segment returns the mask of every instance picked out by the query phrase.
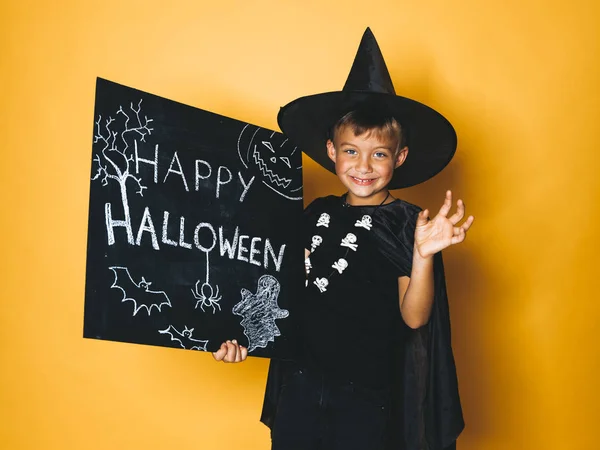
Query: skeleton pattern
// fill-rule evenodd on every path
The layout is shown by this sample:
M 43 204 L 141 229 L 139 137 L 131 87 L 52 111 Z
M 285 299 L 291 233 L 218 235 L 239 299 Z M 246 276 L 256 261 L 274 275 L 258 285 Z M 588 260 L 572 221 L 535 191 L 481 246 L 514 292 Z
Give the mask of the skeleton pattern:
M 314 282 L 313 282 L 317 287 L 321 293 L 325 292 L 327 287 L 329 283 L 328 279 L 323 277 L 324 278 L 316 278 Z
M 343 238 L 340 245 L 343 247 L 346 247 L 354 251 L 356 251 L 358 246 L 358 244 L 356 244 L 357 238 L 353 233 L 348 233 L 345 238 Z
M 216 284 L 214 289 L 209 283 L 209 273 L 210 269 L 209 262 L 209 253 L 212 248 L 205 251 L 206 257 L 206 278 L 199 289 L 198 286 L 202 280 L 198 280 L 195 285 L 195 289 L 191 290 L 194 297 L 197 301 L 195 307 L 196 310 L 200 304 L 200 309 L 204 312 L 206 312 L 204 307 L 211 307 L 214 315 L 217 307 L 221 312 L 221 308 L 219 302 L 222 298 L 219 294 L 219 286 Z
M 243 317 L 241 324 L 244 328 L 244 333 L 249 340 L 248 351 L 251 352 L 257 348 L 265 348 L 269 342 L 274 342 L 274 337 L 282 335 L 275 322 L 276 319 L 282 319 L 289 316 L 289 311 L 279 308 L 277 301 L 280 290 L 280 285 L 277 279 L 269 275 L 264 275 L 259 278 L 256 295 L 245 289 L 241 290 L 242 300 L 233 307 L 232 313 Z
M 322 213 L 319 218 L 316 226 L 318 227 L 322 226 L 327 228 L 329 227 L 330 219 L 330 215 L 326 213 Z
M 309 257 L 305 259 L 305 264 L 306 274 L 309 274 L 311 269 L 312 269 L 312 265 Z
M 373 225 L 372 224 L 372 219 L 370 215 L 363 215 L 361 219 L 362 220 L 357 220 L 355 224 L 355 227 L 360 227 L 365 228 L 365 229 L 370 231 Z
M 315 250 L 323 241 L 322 237 L 318 235 L 316 235 L 312 237 L 311 249 L 311 253 L 315 251 Z
M 344 258 L 340 258 L 340 259 L 332 265 L 332 268 L 336 269 L 339 273 L 340 274 L 348 267 L 348 263 Z

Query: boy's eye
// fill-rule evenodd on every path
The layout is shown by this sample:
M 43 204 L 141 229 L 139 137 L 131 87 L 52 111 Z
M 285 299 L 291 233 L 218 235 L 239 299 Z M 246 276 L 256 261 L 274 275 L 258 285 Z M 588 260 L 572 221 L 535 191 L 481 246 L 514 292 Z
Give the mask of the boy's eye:
M 388 156 L 387 153 L 383 152 L 376 152 L 375 155 L 376 158 L 386 158 Z
M 345 149 L 344 152 L 349 154 L 352 155 L 356 154 L 356 150 L 352 149 Z

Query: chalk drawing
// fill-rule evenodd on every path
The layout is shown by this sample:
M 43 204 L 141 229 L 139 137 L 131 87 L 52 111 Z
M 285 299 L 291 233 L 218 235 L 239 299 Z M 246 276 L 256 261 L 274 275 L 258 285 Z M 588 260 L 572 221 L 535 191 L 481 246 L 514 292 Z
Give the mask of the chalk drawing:
M 164 178 L 163 183 L 166 181 L 170 173 L 173 173 L 181 177 L 183 185 L 186 191 L 189 192 L 188 184 L 185 176 L 183 170 L 181 163 L 179 159 L 177 151 L 176 150 Z M 173 167 L 176 162 L 178 169 L 174 171 Z
M 247 169 L 253 170 L 261 175 L 261 180 L 263 184 L 281 196 L 290 200 L 301 200 L 303 196 L 295 194 L 302 189 L 301 167 L 292 167 L 292 157 L 297 149 L 281 134 L 247 124 L 242 130 L 238 138 L 238 154 L 243 165 Z
M 133 313 L 134 317 L 141 309 L 145 309 L 149 316 L 152 312 L 152 308 L 156 308 L 160 313 L 163 306 L 172 306 L 168 297 L 164 291 L 156 291 L 150 289 L 151 282 L 147 281 L 143 276 L 139 282 L 134 281 L 129 272 L 128 267 L 112 266 L 108 268 L 114 272 L 115 279 L 111 287 L 117 289 L 121 290 L 123 295 L 122 302 L 130 301 L 134 304 Z
M 171 324 L 167 329 L 157 331 L 162 334 L 168 334 L 171 341 L 177 341 L 182 348 L 187 349 L 194 350 L 207 351 L 208 340 L 203 340 L 192 338 L 192 334 L 195 328 L 188 329 L 186 325 L 184 330 L 180 332 L 174 327 Z
M 119 128 L 112 124 L 117 121 L 110 116 L 102 123 L 102 115 L 97 118 L 93 143 L 102 145 L 100 151 L 94 154 L 93 162 L 97 165 L 96 172 L 92 179 L 101 181 L 102 186 L 107 186 L 110 179 L 116 181 L 120 187 L 121 199 L 124 212 L 124 220 L 117 220 L 112 218 L 112 212 L 110 203 L 105 204 L 105 214 L 108 244 L 112 246 L 115 242 L 114 233 L 114 227 L 123 227 L 126 231 L 128 244 L 134 245 L 134 241 L 127 192 L 127 185 L 132 184 L 137 187 L 137 194 L 143 197 L 143 191 L 148 188 L 143 185 L 141 177 L 136 177 L 131 170 L 134 168 L 134 157 L 129 148 L 129 140 L 133 139 L 137 150 L 137 139 L 144 143 L 146 137 L 152 133 L 153 129 L 149 127 L 153 119 L 140 117 L 142 100 L 140 99 L 136 109 L 132 101 L 130 105 L 131 112 L 126 113 L 121 105 L 115 114 L 124 116 L 124 121 Z
M 199 304 L 201 311 L 206 312 L 203 307 L 211 307 L 213 314 L 215 313 L 217 308 L 221 311 L 221 308 L 219 302 L 222 298 L 219 294 L 219 289 L 218 285 L 213 288 L 209 283 L 209 274 L 210 270 L 209 261 L 209 250 L 206 253 L 206 275 L 205 280 L 199 289 L 198 286 L 202 280 L 198 280 L 195 285 L 195 289 L 191 290 L 194 297 L 197 301 L 195 307 L 196 310 Z
M 258 283 L 257 290 L 255 294 L 245 289 L 241 290 L 242 300 L 233 307 L 232 312 L 242 317 L 241 325 L 248 340 L 248 351 L 251 352 L 257 348 L 265 348 L 269 342 L 274 342 L 275 337 L 282 335 L 276 324 L 276 319 L 282 319 L 289 316 L 289 311 L 284 309 L 279 308 L 277 301 L 280 290 L 280 284 L 277 279 L 270 275 L 264 275 L 259 278 Z
M 199 304 L 202 312 L 206 312 L 204 309 L 205 306 L 213 309 L 213 315 L 218 307 L 221 312 L 221 305 L 218 304 L 222 297 L 219 294 L 219 286 L 212 287 L 210 283 L 210 260 L 208 256 L 217 243 L 217 237 L 214 228 L 209 223 L 201 223 L 196 227 L 196 231 L 194 234 L 194 240 L 196 244 L 196 247 L 206 255 L 206 274 L 205 281 L 199 289 L 198 286 L 201 280 L 196 281 L 195 289 L 192 289 L 192 294 L 197 301 L 194 307 L 197 310 Z M 200 244 L 200 240 L 198 233 L 201 228 L 208 228 L 212 235 L 212 242 L 209 247 L 205 247 Z

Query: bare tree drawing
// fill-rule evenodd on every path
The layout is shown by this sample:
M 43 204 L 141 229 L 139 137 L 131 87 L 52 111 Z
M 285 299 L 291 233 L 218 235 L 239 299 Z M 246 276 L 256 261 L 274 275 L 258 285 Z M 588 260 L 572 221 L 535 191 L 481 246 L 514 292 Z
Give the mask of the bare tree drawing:
M 133 245 L 134 241 L 127 195 L 127 182 L 131 180 L 137 188 L 136 193 L 143 197 L 143 191 L 148 188 L 142 184 L 141 177 L 136 177 L 132 171 L 134 159 L 130 144 L 131 140 L 137 147 L 137 140 L 144 142 L 147 135 L 151 134 L 153 129 L 148 126 L 153 120 L 145 116 L 141 119 L 141 106 L 142 100 L 140 100 L 135 108 L 133 102 L 129 103 L 131 112 L 126 112 L 121 105 L 115 115 L 120 119 L 123 115 L 123 122 L 110 116 L 103 122 L 100 114 L 95 124 L 94 145 L 99 144 L 103 145 L 102 149 L 94 154 L 93 164 L 97 164 L 97 170 L 92 180 L 100 180 L 103 186 L 107 186 L 110 180 L 114 180 L 119 184 L 125 220 L 118 223 L 126 228 L 128 243 Z M 110 215 L 110 204 L 104 206 Z M 111 238 L 109 236 L 109 245 L 115 242 L 110 242 Z

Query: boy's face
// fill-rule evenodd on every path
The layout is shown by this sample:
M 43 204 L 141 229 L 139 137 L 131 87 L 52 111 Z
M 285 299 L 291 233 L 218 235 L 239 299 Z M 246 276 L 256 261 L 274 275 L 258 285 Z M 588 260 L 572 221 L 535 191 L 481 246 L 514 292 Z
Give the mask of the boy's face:
M 367 132 L 359 136 L 355 136 L 351 127 L 346 126 L 338 131 L 335 137 L 335 142 L 327 140 L 327 152 L 329 157 L 335 164 L 336 173 L 343 185 L 348 189 L 347 202 L 353 205 L 372 205 L 381 203 L 388 194 L 387 186 L 391 180 L 395 169 L 405 161 L 408 152 L 408 148 L 397 149 L 398 144 L 396 139 L 389 141 L 385 138 L 379 139 L 375 133 Z

